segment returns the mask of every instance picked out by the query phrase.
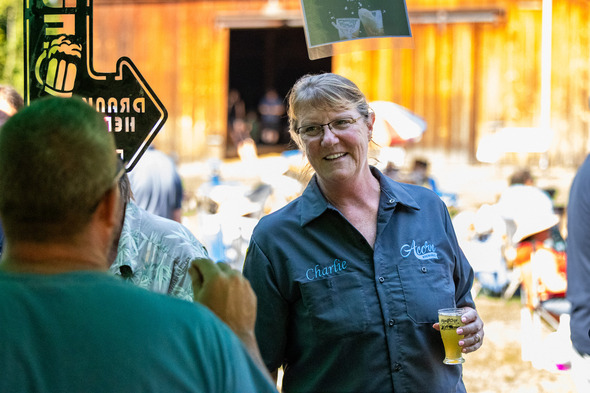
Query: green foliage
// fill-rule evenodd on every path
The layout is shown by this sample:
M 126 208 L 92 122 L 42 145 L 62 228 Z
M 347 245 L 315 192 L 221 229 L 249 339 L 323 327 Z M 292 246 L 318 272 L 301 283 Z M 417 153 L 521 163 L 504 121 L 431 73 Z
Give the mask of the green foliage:
M 24 88 L 24 56 L 23 15 L 24 2 L 29 0 L 0 0 L 0 84 L 7 84 L 13 86 L 22 96 Z

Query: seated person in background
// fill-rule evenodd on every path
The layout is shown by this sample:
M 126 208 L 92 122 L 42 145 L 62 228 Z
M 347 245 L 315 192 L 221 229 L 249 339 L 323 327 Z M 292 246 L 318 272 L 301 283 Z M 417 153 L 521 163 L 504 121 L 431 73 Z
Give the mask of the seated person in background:
M 439 195 L 441 194 L 438 188 L 435 180 L 429 173 L 429 164 L 427 160 L 423 159 L 415 159 L 412 170 L 408 176 L 406 182 L 417 185 L 425 187 L 430 189 Z
M 121 206 L 124 220 L 119 228 L 120 235 L 113 244 L 109 259 L 112 263 L 108 271 L 131 281 L 136 285 L 152 291 L 169 295 L 190 301 L 193 301 L 193 291 L 188 271 L 192 259 L 209 257 L 203 246 L 186 227 L 179 223 L 150 213 L 139 207 L 133 200 L 128 177 L 124 173 L 119 182 L 122 202 Z
M 510 186 L 516 185 L 520 185 L 533 186 L 535 182 L 533 177 L 529 169 L 524 168 L 516 171 L 510 176 L 509 182 Z
M 400 171 L 398 167 L 393 162 L 389 161 L 388 161 L 385 168 L 383 173 L 387 176 L 394 180 L 399 181 L 401 178 Z
M 10 118 L 0 133 L 0 213 L 5 231 L 5 250 L 0 261 L 0 370 L 0 392 L 9 392 L 276 392 L 275 386 L 257 364 L 260 360 L 254 337 L 255 298 L 247 281 L 237 272 L 203 259 L 194 261 L 192 267 L 195 278 L 195 298 L 202 304 L 192 303 L 150 292 L 122 282 L 108 274 L 108 257 L 117 227 L 122 222 L 118 179 L 123 171 L 118 171 L 113 134 L 108 132 L 102 116 L 80 99 L 51 97 L 37 100 Z M 203 305 L 208 306 L 239 334 L 239 338 L 225 324 Z
M 509 186 L 501 192 L 497 205 L 497 209 L 505 221 L 506 225 L 507 242 L 507 246 L 514 247 L 513 239 L 516 229 L 516 217 L 531 209 L 528 203 L 528 199 L 530 195 L 537 199 L 541 198 L 544 202 L 548 198 L 552 205 L 552 202 L 549 195 L 545 194 L 547 198 L 538 196 L 540 192 L 546 193 L 534 185 L 535 181 L 529 169 L 523 168 L 512 173 L 509 179 Z M 531 215 L 535 214 L 532 211 Z
M 477 282 L 485 294 L 493 296 L 501 296 L 509 283 L 508 271 L 503 253 L 504 249 L 506 233 L 505 224 L 494 205 L 482 204 L 478 210 L 469 217 L 470 231 L 463 235 L 459 222 L 466 212 L 458 214 L 453 222 L 456 226 L 459 244 L 474 269 Z
M 528 205 L 515 213 L 514 220 L 516 230 L 512 238 L 516 250 L 506 254 L 511 266 L 520 268 L 522 288 L 526 295 L 526 305 L 532 310 L 542 305 L 544 309 L 559 315 L 568 312 L 569 307 L 564 297 L 567 289 L 566 266 L 566 255 L 564 251 L 557 251 L 554 246 L 551 233 L 559 222 L 559 216 L 553 212 L 552 200 L 542 191 L 533 187 L 528 187 L 524 190 L 527 195 L 521 195 Z

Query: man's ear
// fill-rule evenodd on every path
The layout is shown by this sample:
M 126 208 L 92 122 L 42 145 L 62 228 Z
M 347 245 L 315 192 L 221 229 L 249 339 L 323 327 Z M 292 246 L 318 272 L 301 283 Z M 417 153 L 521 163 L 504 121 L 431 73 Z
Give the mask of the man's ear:
M 95 213 L 97 216 L 96 218 L 104 223 L 107 227 L 113 227 L 121 220 L 120 213 L 120 209 L 119 204 L 121 203 L 119 190 L 117 183 L 106 192 L 101 200 Z

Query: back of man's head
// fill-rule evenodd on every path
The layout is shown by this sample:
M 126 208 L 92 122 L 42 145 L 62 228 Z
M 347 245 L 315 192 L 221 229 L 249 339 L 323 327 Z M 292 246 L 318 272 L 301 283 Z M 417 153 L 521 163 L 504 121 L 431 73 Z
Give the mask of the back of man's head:
M 42 241 L 68 237 L 84 228 L 104 195 L 113 185 L 117 163 L 113 136 L 108 132 L 103 117 L 81 99 L 49 97 L 37 100 L 14 115 L 5 123 L 0 132 L 0 208 L 0 212 L 7 239 Z

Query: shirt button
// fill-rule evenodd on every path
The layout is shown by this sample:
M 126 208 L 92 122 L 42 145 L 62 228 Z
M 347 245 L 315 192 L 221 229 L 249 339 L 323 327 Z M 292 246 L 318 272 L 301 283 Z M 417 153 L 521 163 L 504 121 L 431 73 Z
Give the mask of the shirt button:
M 380 283 L 383 283 L 385 280 L 385 278 L 383 277 L 379 277 L 378 279 Z
M 393 327 L 395 323 L 395 319 L 390 319 L 388 323 L 390 327 Z
M 393 369 L 394 372 L 398 372 L 401 371 L 402 367 L 402 365 L 398 363 L 395 363 Z
M 421 270 L 424 274 L 425 273 L 429 270 L 425 267 L 422 267 Z
M 388 202 L 389 204 L 393 204 L 395 201 L 395 199 L 389 199 Z

